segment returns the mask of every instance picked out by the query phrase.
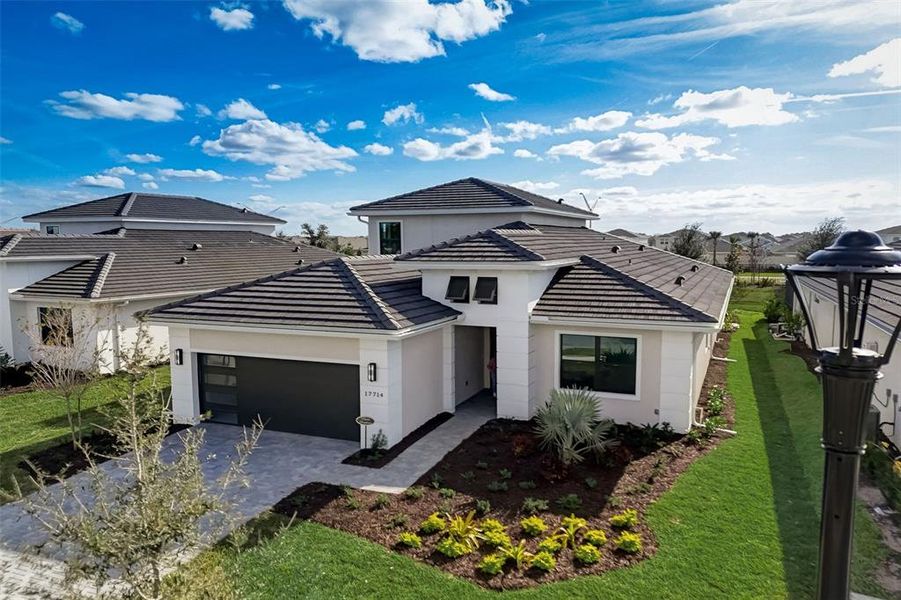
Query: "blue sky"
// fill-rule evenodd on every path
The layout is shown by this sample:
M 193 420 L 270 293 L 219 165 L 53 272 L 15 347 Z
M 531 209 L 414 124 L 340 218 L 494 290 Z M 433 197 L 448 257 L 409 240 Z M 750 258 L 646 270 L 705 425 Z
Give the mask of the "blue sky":
M 602 226 L 658 233 L 700 220 L 706 229 L 787 232 L 808 229 L 825 216 L 843 215 L 850 226 L 876 229 L 901 222 L 901 9 L 898 2 L 767 1 L 621 3 L 464 0 L 460 2 L 287 0 L 267 3 L 154 2 L 0 2 L 0 179 L 0 221 L 16 226 L 16 216 L 66 203 L 136 190 L 198 195 L 282 216 L 294 232 L 303 221 L 328 223 L 337 234 L 363 234 L 363 226 L 345 215 L 347 206 L 463 177 L 474 176 L 515 184 L 582 206 L 581 192 L 597 204 Z

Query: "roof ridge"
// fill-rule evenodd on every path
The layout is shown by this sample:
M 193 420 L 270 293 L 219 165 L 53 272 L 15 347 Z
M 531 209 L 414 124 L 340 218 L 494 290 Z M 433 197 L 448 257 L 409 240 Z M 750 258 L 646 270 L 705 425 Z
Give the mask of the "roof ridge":
M 385 304 L 365 281 L 356 269 L 347 258 L 342 257 L 338 259 L 344 266 L 351 276 L 351 281 L 360 293 L 364 294 L 364 299 L 377 315 L 382 323 L 393 329 L 403 329 L 398 321 L 390 315 Z
M 673 307 L 681 310 L 694 317 L 701 316 L 717 322 L 718 318 L 693 307 L 682 301 L 660 290 L 653 286 L 641 281 L 610 265 L 590 255 L 582 255 L 579 260 L 588 267 L 605 271 L 609 274 L 613 274 L 624 279 L 629 283 L 646 293 L 669 304 Z
M 497 231 L 499 229 L 506 229 L 510 225 L 524 222 L 518 221 L 493 228 L 488 231 L 488 235 L 503 242 L 510 248 L 518 253 L 522 256 L 526 257 L 530 260 L 542 261 L 547 260 L 544 256 L 526 248 Z M 530 226 L 528 228 L 538 231 Z
M 128 195 L 128 196 L 124 203 L 120 207 L 115 216 L 127 216 L 135 201 L 137 197 L 137 193 L 133 192 Z
M 96 276 L 89 293 L 89 298 L 99 298 L 101 293 L 102 288 L 116 256 L 115 252 L 108 252 L 100 260 L 99 268 L 96 273 Z
M 69 204 L 22 216 L 22 219 L 33 217 L 35 217 L 62 209 L 76 207 L 94 203 L 125 195 L 127 192 L 103 197 L 76 203 L 74 204 Z
M 20 233 L 16 233 L 9 237 L 7 241 L 3 245 L 0 249 L 0 257 L 7 256 L 9 253 L 18 243 L 24 236 Z
M 477 178 L 471 177 L 469 180 L 481 186 L 481 187 L 490 189 L 490 190 L 517 201 L 522 206 L 530 206 L 535 207 L 534 203 L 518 195 L 501 188 L 498 183 L 493 182 Z
M 402 193 L 357 205 L 351 207 L 347 210 L 353 210 L 376 205 L 392 200 L 413 194 L 431 190 L 459 183 L 474 178 L 462 178 L 447 182 L 442 183 L 412 191 Z

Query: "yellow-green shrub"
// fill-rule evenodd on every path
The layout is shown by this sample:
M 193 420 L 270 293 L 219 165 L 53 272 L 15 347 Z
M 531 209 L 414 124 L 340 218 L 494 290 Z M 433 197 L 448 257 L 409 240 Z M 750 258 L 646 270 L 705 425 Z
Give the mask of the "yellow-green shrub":
M 596 529 L 586 531 L 583 537 L 584 542 L 597 547 L 603 546 L 607 541 L 606 533 L 602 530 Z
M 585 565 L 597 563 L 600 559 L 600 551 L 595 546 L 588 544 L 583 544 L 576 547 L 573 552 L 575 560 Z
M 520 520 L 520 526 L 525 534 L 531 537 L 537 536 L 547 530 L 547 526 L 544 521 L 544 520 L 536 516 L 531 516 Z
M 628 553 L 639 553 L 642 549 L 642 543 L 640 535 L 636 533 L 627 532 L 623 532 L 614 540 L 614 544 L 617 550 Z
M 638 515 L 636 509 L 628 509 L 620 513 L 612 516 L 609 521 L 612 527 L 623 529 L 631 529 L 638 525 Z
M 444 530 L 446 526 L 445 520 L 436 513 L 433 513 L 420 524 L 419 531 L 424 534 L 428 535 L 440 532 Z

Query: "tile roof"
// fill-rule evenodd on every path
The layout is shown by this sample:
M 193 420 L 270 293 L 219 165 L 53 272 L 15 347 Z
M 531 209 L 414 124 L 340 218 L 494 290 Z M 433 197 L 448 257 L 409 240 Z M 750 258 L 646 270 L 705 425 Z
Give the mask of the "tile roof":
M 420 262 L 507 263 L 523 261 L 541 261 L 568 260 L 581 262 L 583 266 L 555 291 L 555 300 L 591 269 L 603 271 L 606 277 L 615 277 L 625 284 L 665 295 L 692 321 L 717 321 L 727 301 L 733 275 L 726 270 L 626 239 L 585 228 L 544 225 L 533 225 L 517 222 L 398 256 L 396 260 L 413 264 Z M 593 295 L 595 302 L 603 304 L 613 299 L 604 295 L 604 288 L 585 284 L 584 295 Z M 621 312 L 622 319 L 651 318 L 651 313 L 643 313 L 637 309 Z M 590 315 L 592 311 L 587 310 L 569 316 Z M 596 280 L 600 275 L 590 275 L 589 279 Z M 587 264 L 583 257 L 594 259 Z
M 355 206 L 349 210 L 353 213 L 364 214 L 382 212 L 418 212 L 425 213 L 480 209 L 508 209 L 526 211 L 535 209 L 548 210 L 565 213 L 585 219 L 598 217 L 594 213 L 536 194 L 507 185 L 474 178 L 466 178 L 368 203 Z
M 335 257 L 334 252 L 305 245 L 295 245 L 270 236 L 244 231 L 178 230 L 139 230 L 122 228 L 113 233 L 80 235 L 50 235 L 8 236 L 0 239 L 0 259 L 12 259 L 46 257 L 71 257 L 79 263 L 20 289 L 15 293 L 26 296 L 47 296 L 75 299 L 121 298 L 157 294 L 198 293 L 284 271 L 296 266 L 299 259 L 309 263 Z
M 245 208 L 239 208 L 198 197 L 142 193 L 124 193 L 113 196 L 61 207 L 27 215 L 22 218 L 33 221 L 60 218 L 105 218 L 116 217 L 132 219 L 160 219 L 180 221 L 231 221 L 251 223 L 284 224 L 284 220 L 270 216 L 256 213 Z
M 394 331 L 455 317 L 460 312 L 421 295 L 421 273 L 412 269 L 398 269 L 390 257 L 342 257 L 317 263 L 156 308 L 149 312 L 150 317 L 168 321 L 211 322 L 266 326 Z

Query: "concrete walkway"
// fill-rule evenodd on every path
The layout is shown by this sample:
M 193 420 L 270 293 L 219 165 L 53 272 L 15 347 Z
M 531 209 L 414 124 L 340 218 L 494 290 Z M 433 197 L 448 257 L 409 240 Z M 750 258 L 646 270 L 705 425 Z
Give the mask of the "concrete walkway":
M 299 487 L 312 482 L 321 482 L 398 494 L 411 485 L 446 454 L 495 415 L 494 401 L 486 398 L 478 398 L 458 406 L 455 416 L 413 444 L 384 468 L 377 469 L 341 464 L 342 460 L 358 450 L 358 444 L 354 442 L 264 430 L 257 447 L 249 458 L 246 469 L 250 485 L 237 493 L 233 501 L 233 509 L 241 522 L 251 519 Z M 42 567 L 39 573 L 24 561 L 19 553 L 25 546 L 35 546 L 47 541 L 43 531 L 24 511 L 19 502 L 0 506 L 0 598 L 27 598 L 26 590 L 56 581 L 61 577 L 62 565 L 52 565 L 62 557 L 44 554 Z M 197 426 L 205 430 L 205 474 L 211 481 L 222 474 L 234 452 L 234 447 L 243 434 L 240 427 L 208 423 Z M 87 478 L 82 474 L 71 477 L 68 482 L 78 485 Z M 113 460 L 99 467 L 110 470 L 118 468 Z M 172 435 L 166 442 L 175 446 L 179 441 Z

